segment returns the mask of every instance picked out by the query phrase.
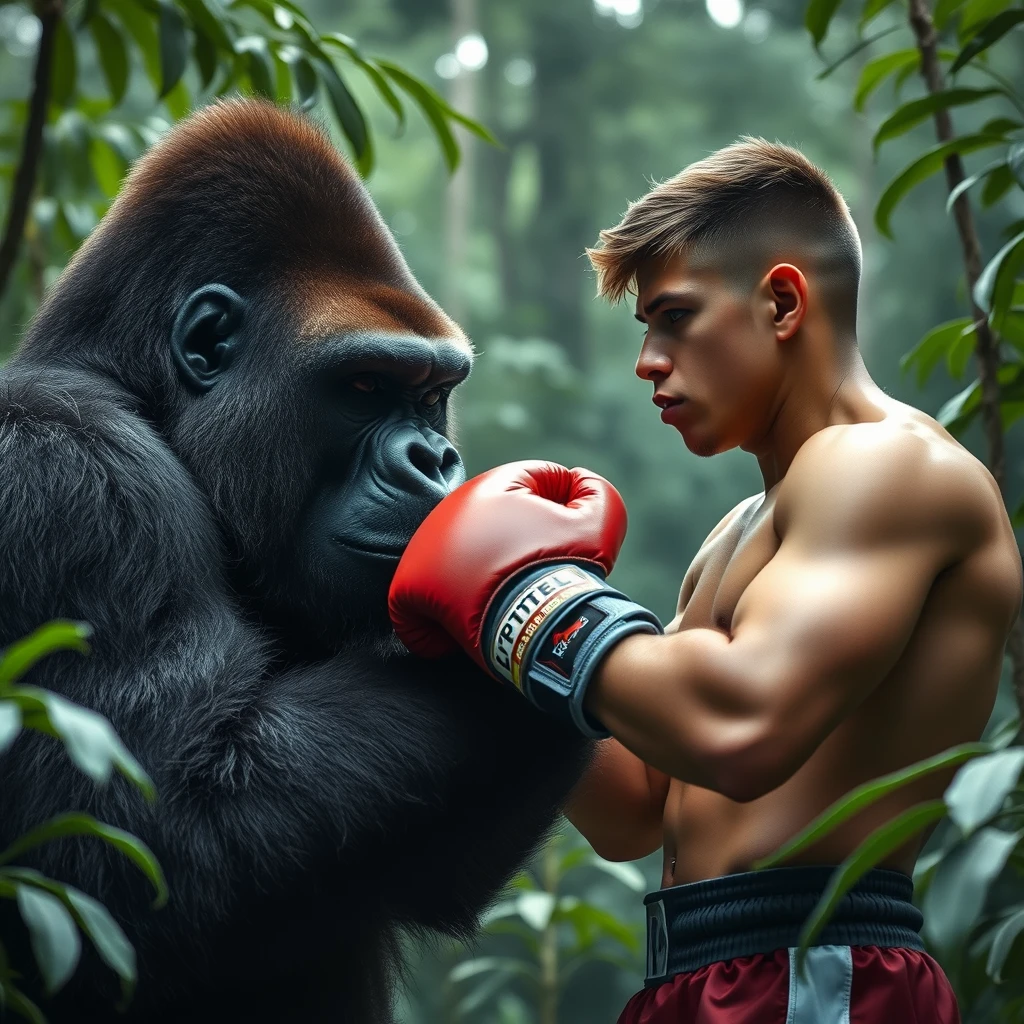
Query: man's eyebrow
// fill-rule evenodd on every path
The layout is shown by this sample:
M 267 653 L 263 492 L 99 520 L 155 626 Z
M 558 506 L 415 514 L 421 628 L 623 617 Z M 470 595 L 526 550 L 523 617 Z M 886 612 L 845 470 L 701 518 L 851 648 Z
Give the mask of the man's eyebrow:
M 680 301 L 688 303 L 696 301 L 696 294 L 689 291 L 683 291 L 681 292 L 665 292 L 660 294 L 645 307 L 644 314 L 646 315 L 641 315 L 639 308 L 634 314 L 635 318 L 643 323 L 661 306 L 667 302 L 672 301 Z

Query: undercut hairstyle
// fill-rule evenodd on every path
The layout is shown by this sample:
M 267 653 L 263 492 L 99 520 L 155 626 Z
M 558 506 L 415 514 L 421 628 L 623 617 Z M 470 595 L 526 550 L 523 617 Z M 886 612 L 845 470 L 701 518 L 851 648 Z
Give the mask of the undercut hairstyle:
M 600 231 L 600 247 L 586 250 L 598 278 L 597 295 L 616 303 L 635 291 L 638 268 L 649 258 L 684 257 L 692 271 L 715 271 L 737 288 L 750 289 L 777 262 L 791 262 L 817 281 L 829 316 L 838 334 L 854 336 L 862 255 L 860 238 L 846 201 L 826 173 L 793 147 L 743 135 L 740 140 L 689 166 L 630 205 L 618 226 Z

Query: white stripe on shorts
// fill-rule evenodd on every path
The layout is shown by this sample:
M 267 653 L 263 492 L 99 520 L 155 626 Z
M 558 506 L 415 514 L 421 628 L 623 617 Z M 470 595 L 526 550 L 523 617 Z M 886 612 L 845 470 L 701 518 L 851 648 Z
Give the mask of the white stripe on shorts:
M 850 1007 L 852 976 L 852 955 L 850 946 L 824 945 L 808 949 L 805 964 L 805 974 L 802 978 L 798 973 L 796 962 L 796 948 L 789 948 L 789 988 L 787 1024 L 850 1024 Z

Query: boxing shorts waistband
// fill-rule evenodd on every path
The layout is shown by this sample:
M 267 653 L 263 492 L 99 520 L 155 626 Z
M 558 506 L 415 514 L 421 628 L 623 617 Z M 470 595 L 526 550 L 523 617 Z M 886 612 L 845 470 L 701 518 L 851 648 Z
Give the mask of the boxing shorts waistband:
M 827 865 L 787 867 L 740 873 L 662 889 L 644 897 L 647 915 L 647 958 L 646 987 L 655 987 L 673 976 L 728 959 L 766 953 L 799 945 L 799 934 L 836 868 Z M 907 874 L 891 869 L 873 869 L 842 897 L 830 919 L 812 945 L 896 947 L 923 950 L 920 929 L 924 918 L 912 903 L 913 881 Z

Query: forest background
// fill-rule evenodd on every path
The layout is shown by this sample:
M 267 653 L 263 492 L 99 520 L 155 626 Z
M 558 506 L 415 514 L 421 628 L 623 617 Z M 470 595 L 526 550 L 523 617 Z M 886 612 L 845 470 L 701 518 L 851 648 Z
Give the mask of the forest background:
M 840 9 L 817 53 L 800 0 L 323 0 L 305 0 L 301 7 L 321 32 L 342 32 L 357 39 L 362 53 L 387 58 L 416 75 L 496 135 L 498 146 L 458 128 L 461 159 L 453 175 L 430 122 L 410 112 L 402 131 L 369 78 L 346 78 L 369 119 L 377 154 L 369 188 L 417 277 L 473 338 L 480 359 L 458 402 L 458 441 L 470 474 L 512 459 L 540 458 L 589 467 L 612 480 L 626 499 L 631 524 L 614 583 L 668 621 L 682 577 L 700 542 L 729 508 L 761 487 L 755 461 L 737 450 L 706 461 L 691 455 L 650 403 L 650 387 L 632 373 L 643 332 L 628 305 L 611 308 L 594 298 L 594 278 L 582 250 L 655 182 L 746 134 L 793 144 L 828 172 L 847 199 L 862 236 L 864 261 L 858 331 L 866 366 L 885 391 L 934 415 L 964 389 L 970 349 L 940 353 L 929 375 L 901 370 L 901 360 L 934 326 L 971 315 L 955 223 L 946 211 L 947 185 L 940 173 L 921 181 L 892 214 L 892 239 L 878 231 L 875 209 L 888 184 L 936 141 L 929 118 L 875 150 L 874 134 L 899 103 L 890 79 L 856 109 L 853 98 L 871 61 L 886 50 L 885 33 L 907 23 L 905 4 L 880 4 L 870 30 L 880 36 L 824 78 L 821 71 L 858 42 L 863 3 Z M 642 979 L 643 891 L 658 887 L 660 857 L 621 867 L 599 862 L 568 825 L 489 916 L 480 942 L 470 949 L 433 942 L 411 943 L 413 962 L 399 1012 L 405 1024 L 448 1022 L 610 1024 Z M 115 117 L 103 101 L 105 71 L 97 48 L 78 45 L 75 118 L 55 108 L 48 124 L 39 193 L 31 208 L 22 250 L 0 304 L 0 355 L 11 352 L 39 300 L 106 207 L 128 158 L 202 97 L 199 86 L 161 101 L 137 54 Z M 8 202 L 40 28 L 29 5 L 0 3 L 0 182 Z M 1023 917 L 998 983 L 984 967 L 993 942 L 972 948 L 967 926 L 942 953 L 970 1020 L 1024 1020 Z M 981 250 L 988 259 L 1006 243 L 1006 226 L 1024 219 L 1023 186 L 992 189 L 974 215 Z M 1023 858 L 1013 853 L 990 876 L 970 924 L 1024 902 Z M 1017 96 L 1024 94 L 1024 35 L 1011 30 L 987 58 Z M 1018 419 L 1006 431 L 1005 492 L 1013 510 L 1024 492 L 1024 456 Z M 958 134 L 967 137 L 1006 113 L 1005 96 L 994 95 L 955 110 Z M 125 120 L 133 126 L 121 147 L 83 143 L 83 133 Z M 1015 707 L 1009 663 L 992 730 L 1012 719 Z M 980 420 L 961 432 L 962 442 L 986 460 L 986 437 Z M 986 19 L 1020 9 L 1000 0 L 967 0 Z M 920 75 L 904 76 L 902 100 L 924 95 Z M 928 844 L 932 853 L 950 842 L 947 821 Z M 992 153 L 964 156 L 969 171 L 985 168 Z M 347 148 L 326 104 L 314 109 Z

